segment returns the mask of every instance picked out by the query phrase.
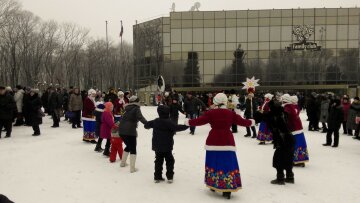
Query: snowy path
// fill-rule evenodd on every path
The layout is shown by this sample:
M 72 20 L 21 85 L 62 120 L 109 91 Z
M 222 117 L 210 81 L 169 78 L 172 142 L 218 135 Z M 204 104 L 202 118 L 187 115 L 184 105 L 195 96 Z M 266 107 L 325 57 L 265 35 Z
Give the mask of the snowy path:
M 103 155 L 93 152 L 95 145 L 82 142 L 82 129 L 73 130 L 67 123 L 62 122 L 60 128 L 56 129 L 49 128 L 52 123 L 47 116 L 45 122 L 41 127 L 42 133 L 41 137 L 31 137 L 32 131 L 31 127 L 14 127 L 12 139 L 0 139 L 0 194 L 4 194 L 17 203 L 101 203 L 124 202 L 128 203 L 137 202 L 179 202 L 183 203 L 192 202 L 254 202 L 258 203 L 263 202 L 340 202 L 345 203 L 360 202 L 360 141 L 356 141 L 348 136 L 341 135 L 339 148 L 324 147 L 320 145 L 325 141 L 325 134 L 310 132 L 305 132 L 310 154 L 310 163 L 304 168 L 294 168 L 296 185 L 274 186 L 269 183 L 275 176 L 276 171 L 272 167 L 272 160 L 273 150 L 271 145 L 259 146 L 256 140 L 244 137 L 245 129 L 239 127 L 239 133 L 235 135 L 238 149 L 237 153 L 241 170 L 243 189 L 233 195 L 232 200 L 224 200 L 221 195 L 210 192 L 203 183 L 204 160 L 205 152 L 203 146 L 210 127 L 206 126 L 197 128 L 195 136 L 188 135 L 188 131 L 179 133 L 175 136 L 175 182 L 171 185 L 165 183 L 157 184 L 153 183 L 154 154 L 151 150 L 151 132 L 144 129 L 141 123 L 139 129 L 137 167 L 139 171 L 134 174 L 129 174 L 129 168 L 119 168 L 119 161 L 112 164 Z M 156 107 L 142 107 L 144 116 L 149 120 L 156 117 Z M 302 114 L 304 126 L 308 126 L 304 114 Z M 179 123 L 184 122 L 181 118 Z

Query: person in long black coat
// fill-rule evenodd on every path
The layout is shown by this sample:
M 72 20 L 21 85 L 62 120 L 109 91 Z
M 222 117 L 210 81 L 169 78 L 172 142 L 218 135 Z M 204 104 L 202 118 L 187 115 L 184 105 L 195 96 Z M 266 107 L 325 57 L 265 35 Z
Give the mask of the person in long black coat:
M 155 166 L 154 181 L 157 183 L 164 180 L 162 174 L 164 159 L 166 162 L 166 170 L 167 168 L 166 176 L 169 182 L 171 183 L 173 179 L 174 173 L 174 166 L 175 160 L 172 153 L 174 142 L 173 136 L 174 136 L 176 132 L 186 130 L 189 126 L 182 125 L 178 125 L 171 121 L 169 117 L 170 109 L 168 106 L 162 105 L 157 108 L 159 118 L 148 122 L 143 126 L 147 129 L 153 128 L 152 149 L 155 153 Z
M 253 93 L 249 93 L 245 101 L 245 108 L 244 117 L 247 119 L 253 119 L 256 112 L 258 108 L 258 106 L 254 97 L 254 95 Z M 256 138 L 257 135 L 255 126 L 250 126 L 252 127 L 247 127 L 246 126 L 247 134 L 243 136 L 248 137 L 252 136 L 251 135 L 250 128 L 251 128 L 252 134 L 253 132 L 252 138 Z
M 277 178 L 271 181 L 271 184 L 278 184 L 282 185 L 286 183 L 294 183 L 294 174 L 292 170 L 293 166 L 294 149 L 295 143 L 293 136 L 287 126 L 287 116 L 280 102 L 272 100 L 269 104 L 270 111 L 266 113 L 262 114 L 258 111 L 255 115 L 255 119 L 258 124 L 261 120 L 265 121 L 268 127 L 273 135 L 273 142 L 275 151 L 273 157 L 273 166 L 277 171 Z M 286 177 L 285 179 L 284 170 L 286 171 Z
M 330 108 L 330 112 L 328 118 L 328 129 L 326 137 L 326 143 L 322 145 L 326 146 L 330 146 L 332 143 L 332 134 L 334 134 L 334 142 L 332 147 L 338 147 L 339 141 L 339 130 L 344 119 L 344 117 L 343 108 L 342 108 L 340 99 L 336 98 L 337 99 L 334 99 L 332 104 Z
M 55 88 L 51 88 L 49 97 L 48 106 L 49 113 L 51 113 L 53 121 L 53 126 L 50 127 L 56 128 L 59 127 L 60 117 L 60 113 L 62 105 L 62 98 L 59 92 L 56 91 Z
M 36 89 L 31 89 L 30 93 L 29 102 L 29 115 L 30 123 L 34 131 L 33 137 L 34 136 L 38 136 L 41 134 L 39 125 L 42 124 L 42 118 L 43 116 L 41 112 L 42 102 L 38 94 L 40 90 Z
M 308 100 L 307 105 L 307 112 L 309 120 L 309 125 L 308 130 L 311 131 L 318 131 L 319 129 L 319 125 L 318 127 L 319 122 L 321 102 L 320 104 L 317 98 L 319 96 L 314 92 L 312 92 Z
M 5 137 L 7 138 L 11 136 L 12 128 L 12 122 L 14 119 L 14 112 L 16 112 L 16 104 L 14 98 L 14 97 L 7 93 L 6 92 L 5 87 L 1 86 L 0 87 L 0 137 L 1 139 L 2 128 L 4 127 L 6 131 L 6 135 Z

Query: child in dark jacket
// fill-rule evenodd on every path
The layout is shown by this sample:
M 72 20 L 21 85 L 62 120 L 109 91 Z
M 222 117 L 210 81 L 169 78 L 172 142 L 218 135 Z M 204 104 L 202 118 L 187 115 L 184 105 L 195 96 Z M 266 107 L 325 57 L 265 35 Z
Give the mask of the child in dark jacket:
M 155 183 L 158 183 L 165 180 L 162 176 L 162 172 L 164 160 L 165 158 L 166 164 L 166 168 L 167 170 L 166 175 L 169 183 L 173 183 L 174 167 L 175 160 L 172 153 L 174 142 L 173 135 L 174 137 L 175 132 L 180 131 L 185 131 L 188 127 L 184 125 L 177 125 L 169 119 L 170 110 L 171 109 L 167 106 L 162 105 L 158 107 L 157 111 L 160 117 L 145 124 L 145 128 L 148 129 L 153 128 L 152 146 L 152 150 L 155 151 L 156 158 L 155 161 L 155 168 L 154 179 Z

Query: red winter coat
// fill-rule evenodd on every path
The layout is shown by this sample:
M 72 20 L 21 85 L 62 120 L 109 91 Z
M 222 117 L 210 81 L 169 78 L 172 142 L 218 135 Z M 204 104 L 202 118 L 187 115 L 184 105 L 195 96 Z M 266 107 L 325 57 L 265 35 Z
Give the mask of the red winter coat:
M 102 120 L 100 132 L 100 137 L 104 139 L 111 139 L 111 130 L 115 125 L 114 118 L 112 113 L 108 111 L 104 111 L 104 113 L 102 115 Z
M 269 105 L 268 104 L 270 100 L 265 100 L 263 104 L 260 108 L 260 110 L 264 112 L 265 113 L 270 111 Z
M 206 141 L 206 150 L 215 151 L 235 151 L 236 149 L 235 144 L 234 137 L 230 129 L 232 124 L 236 124 L 242 126 L 246 126 L 246 127 L 254 125 L 256 121 L 244 119 L 233 111 L 226 109 L 213 109 L 206 112 L 201 116 L 197 119 L 189 120 L 189 126 L 200 126 L 209 123 L 211 127 L 209 134 Z
M 114 103 L 114 111 L 115 115 L 120 115 L 124 110 L 125 101 L 124 99 L 120 100 L 121 99 L 117 98 Z
M 351 105 L 348 101 L 348 103 L 342 103 L 344 116 L 344 121 L 347 121 L 347 119 L 349 111 Z
M 288 128 L 292 134 L 297 134 L 303 130 L 303 128 L 301 120 L 299 116 L 299 111 L 297 105 L 293 104 L 284 104 L 284 111 L 287 113 L 288 117 L 288 123 L 287 121 Z
M 91 118 L 94 116 L 95 105 L 93 101 L 88 97 L 86 97 L 84 101 L 83 108 L 82 116 L 84 117 Z

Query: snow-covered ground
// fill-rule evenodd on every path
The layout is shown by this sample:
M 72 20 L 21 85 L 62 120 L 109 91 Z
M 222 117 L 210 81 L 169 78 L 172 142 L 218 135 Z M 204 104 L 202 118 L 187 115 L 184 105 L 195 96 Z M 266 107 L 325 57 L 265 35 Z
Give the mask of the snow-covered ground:
M 175 137 L 175 180 L 173 184 L 162 183 L 158 184 L 153 183 L 154 153 L 151 149 L 151 137 L 152 131 L 145 130 L 142 124 L 139 125 L 138 152 L 137 164 L 138 172 L 133 174 L 129 174 L 129 168 L 119 168 L 119 160 L 115 163 L 109 163 L 108 159 L 101 154 L 94 152 L 94 145 L 82 142 L 82 129 L 71 129 L 70 125 L 62 121 L 59 129 L 51 129 L 51 119 L 47 116 L 41 128 L 43 134 L 39 137 L 31 137 L 32 131 L 31 127 L 13 127 L 12 139 L 0 139 L 0 194 L 4 194 L 17 203 L 99 203 L 124 202 L 128 203 L 137 202 L 186 202 L 257 202 L 318 202 L 340 202 L 345 203 L 360 202 L 360 141 L 353 140 L 350 136 L 340 135 L 340 148 L 322 147 L 326 135 L 316 132 L 305 132 L 310 156 L 310 161 L 305 168 L 294 168 L 296 185 L 288 184 L 284 186 L 271 185 L 270 180 L 274 179 L 276 171 L 272 167 L 273 148 L 270 144 L 262 146 L 254 139 L 244 137 L 245 128 L 239 128 L 239 133 L 235 135 L 238 150 L 237 152 L 240 166 L 243 185 L 243 189 L 233 195 L 231 200 L 225 200 L 221 195 L 210 192 L 203 183 L 204 169 L 204 144 L 210 126 L 197 127 L 195 136 L 191 136 L 188 131 L 178 133 Z M 149 120 L 157 116 L 156 107 L 142 107 L 143 114 Z M 302 112 L 303 125 L 307 127 L 306 116 Z M 178 123 L 183 123 L 183 116 Z

